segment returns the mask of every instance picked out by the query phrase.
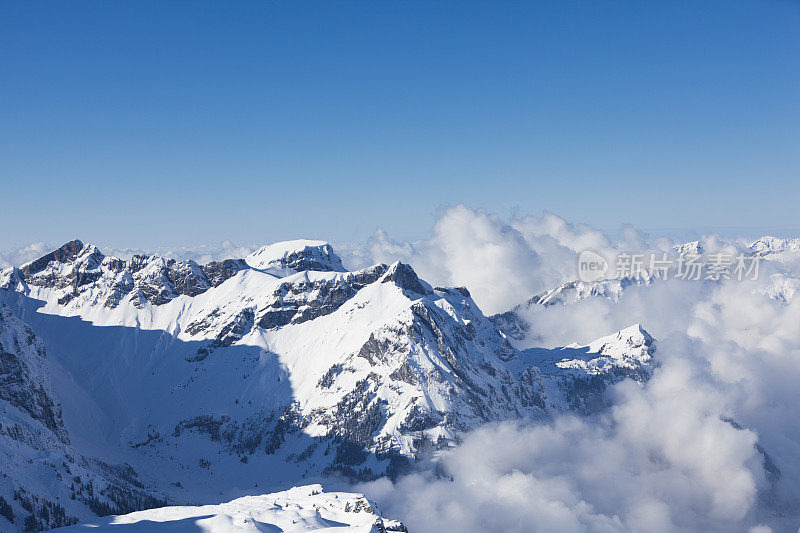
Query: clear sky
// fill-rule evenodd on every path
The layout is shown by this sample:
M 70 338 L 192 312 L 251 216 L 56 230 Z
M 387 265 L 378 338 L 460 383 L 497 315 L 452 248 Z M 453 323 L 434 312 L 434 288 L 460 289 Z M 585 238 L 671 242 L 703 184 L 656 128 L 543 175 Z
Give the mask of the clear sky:
M 340 241 L 361 240 L 380 227 L 401 239 L 425 236 L 439 206 L 461 203 L 506 215 L 552 213 L 609 230 L 626 221 L 643 228 L 746 226 L 800 227 L 800 2 L 791 0 L 712 1 L 344 2 L 49 2 L 1 0 L 0 11 L 0 246 L 74 238 L 115 246 L 163 246 L 232 240 L 246 244 L 307 236 Z

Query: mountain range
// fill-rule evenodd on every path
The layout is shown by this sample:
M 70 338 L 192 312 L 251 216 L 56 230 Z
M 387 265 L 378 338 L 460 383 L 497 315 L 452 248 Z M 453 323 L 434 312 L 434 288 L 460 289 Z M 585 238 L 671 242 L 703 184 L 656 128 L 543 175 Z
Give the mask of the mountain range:
M 348 272 L 328 242 L 303 240 L 275 243 L 244 257 L 203 264 L 138 254 L 126 260 L 104 255 L 97 247 L 74 240 L 32 262 L 0 271 L 0 522 L 1 530 L 42 530 L 155 507 L 214 503 L 308 484 L 395 477 L 459 442 L 460 434 L 487 422 L 523 418 L 545 421 L 562 412 L 589 415 L 605 405 L 604 390 L 624 378 L 645 382 L 655 368 L 656 341 L 637 324 L 585 345 L 518 350 L 512 342 L 516 332 L 511 321 L 486 317 L 465 287 L 433 287 L 401 261 Z M 231 502 L 213 511 L 230 519 Z M 285 494 L 309 498 L 303 488 Z M 370 516 L 370 528 L 380 517 Z

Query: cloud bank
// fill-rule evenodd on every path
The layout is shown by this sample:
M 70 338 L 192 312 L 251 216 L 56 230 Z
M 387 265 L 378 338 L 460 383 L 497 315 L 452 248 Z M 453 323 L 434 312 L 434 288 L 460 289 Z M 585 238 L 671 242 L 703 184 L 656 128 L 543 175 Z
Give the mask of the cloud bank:
M 396 242 L 386 232 L 378 231 L 363 245 L 345 249 L 343 256 L 346 265 L 356 268 L 379 262 L 389 263 L 398 259 L 411 264 L 423 278 L 435 284 L 467 286 L 475 299 L 487 314 L 502 312 L 526 300 L 538 292 L 577 278 L 577 257 L 581 251 L 589 249 L 611 256 L 622 250 L 647 250 L 651 247 L 643 233 L 629 226 L 622 227 L 617 238 L 613 240 L 600 231 L 585 225 L 575 225 L 553 214 L 546 213 L 539 217 L 527 216 L 505 220 L 497 215 L 459 205 L 442 211 L 428 239 L 412 242 Z M 669 250 L 671 243 L 662 239 L 653 244 Z
M 645 387 L 625 381 L 610 391 L 612 408 L 590 419 L 564 415 L 543 426 L 524 422 L 491 424 L 465 435 L 462 446 L 441 454 L 436 470 L 429 466 L 394 483 L 382 479 L 359 487 L 389 512 L 404 519 L 413 531 L 797 531 L 800 524 L 800 341 L 800 298 L 770 298 L 770 287 L 796 274 L 788 263 L 765 263 L 758 281 L 694 282 L 671 280 L 626 289 L 618 301 L 597 297 L 562 306 L 533 306 L 525 316 L 532 328 L 523 344 L 555 346 L 591 340 L 634 323 L 641 323 L 659 340 L 656 355 L 661 364 Z M 392 242 L 385 234 L 376 235 L 371 244 L 373 255 L 401 256 L 427 276 L 469 287 L 478 302 L 490 312 L 504 310 L 537 291 L 574 278 L 575 253 L 586 248 L 612 254 L 620 250 L 667 251 L 676 243 L 663 239 L 651 241 L 641 232 L 626 226 L 614 240 L 591 228 L 572 225 L 553 215 L 503 221 L 493 215 L 460 207 L 444 212 L 429 240 L 414 244 Z M 702 240 L 706 249 L 743 250 L 747 242 L 727 243 L 710 236 Z
M 659 341 L 656 354 L 662 365 L 644 388 L 632 382 L 623 382 L 612 391 L 612 408 L 594 418 L 558 417 L 549 424 L 505 423 L 488 425 L 465 436 L 463 444 L 441 456 L 442 478 L 424 471 L 401 478 L 394 484 L 384 479 L 359 487 L 395 516 L 403 517 L 414 531 L 464 530 L 523 531 L 745 531 L 759 526 L 763 531 L 797 531 L 800 524 L 800 426 L 796 412 L 800 401 L 800 333 L 796 326 L 800 311 L 800 302 L 778 303 L 735 286 L 723 286 L 682 309 L 690 315 Z

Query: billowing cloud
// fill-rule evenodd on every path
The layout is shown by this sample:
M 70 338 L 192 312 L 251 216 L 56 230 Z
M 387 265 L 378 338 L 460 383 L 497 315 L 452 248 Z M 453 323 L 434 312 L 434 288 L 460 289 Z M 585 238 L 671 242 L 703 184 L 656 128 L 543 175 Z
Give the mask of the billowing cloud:
M 699 291 L 696 284 L 679 281 L 638 288 L 624 295 L 618 303 L 597 298 L 562 307 L 541 308 L 534 323 L 538 335 L 552 339 L 568 335 L 591 338 L 598 328 L 606 332 L 622 324 L 641 321 L 660 333 L 657 356 L 662 365 L 645 387 L 624 381 L 612 392 L 613 408 L 591 420 L 563 416 L 546 425 L 507 423 L 486 426 L 467 435 L 461 447 L 446 453 L 440 462 L 445 478 L 419 473 L 402 478 L 394 485 L 384 480 L 361 487 L 397 516 L 405 517 L 415 531 L 470 530 L 563 531 L 729 531 L 771 526 L 778 531 L 796 531 L 799 523 L 800 423 L 796 414 L 800 399 L 800 299 L 781 304 L 757 291 L 757 285 L 732 281 Z
M 646 388 L 627 382 L 617 388 L 614 408 L 594 420 L 562 415 L 549 424 L 504 423 L 487 425 L 467 435 L 462 445 L 444 454 L 440 466 L 444 476 L 435 477 L 428 470 L 401 478 L 395 484 L 382 480 L 359 487 L 395 516 L 404 517 L 412 531 L 428 532 L 439 531 L 729 531 L 759 524 L 759 496 L 769 492 L 771 483 L 764 468 L 765 458 L 756 447 L 758 433 L 749 429 L 738 429 L 729 416 L 733 408 L 724 392 L 715 387 L 695 361 L 678 356 L 664 365 Z
M 477 302 L 488 315 L 503 312 L 525 301 L 536 293 L 553 288 L 565 282 L 577 279 L 577 260 L 580 253 L 588 249 L 599 253 L 613 264 L 613 259 L 622 252 L 645 254 L 671 252 L 677 242 L 667 238 L 650 239 L 647 234 L 629 225 L 624 225 L 611 237 L 598 229 L 582 224 L 573 224 L 552 213 L 535 216 L 516 217 L 506 220 L 493 213 L 460 205 L 442 210 L 428 238 L 412 242 L 395 241 L 385 231 L 379 230 L 362 245 L 336 247 L 348 268 L 359 268 L 379 262 L 388 263 L 399 260 L 410 264 L 423 278 L 436 285 L 466 285 Z M 709 234 L 701 239 L 701 245 L 708 251 L 724 250 L 729 253 L 736 253 L 746 248 L 744 242 L 733 245 Z
M 344 263 L 352 267 L 361 267 L 378 262 L 390 263 L 399 260 L 409 263 L 424 278 L 434 284 L 467 286 L 486 313 L 491 314 L 504 311 L 541 291 L 576 277 L 577 255 L 586 248 L 610 254 L 618 247 L 623 248 L 630 243 L 626 241 L 613 242 L 600 231 L 583 225 L 574 225 L 555 215 L 547 213 L 540 217 L 528 217 L 505 220 L 497 215 L 459 205 L 443 210 L 433 228 L 432 234 L 426 239 L 414 242 L 396 242 L 385 231 L 377 231 L 363 246 L 344 249 Z
M 549 424 L 514 422 L 487 425 L 464 436 L 462 445 L 439 456 L 437 468 L 425 467 L 392 483 L 384 479 L 359 487 L 395 516 L 403 517 L 414 531 L 797 531 L 800 524 L 800 386 L 800 298 L 771 298 L 770 287 L 794 274 L 786 263 L 762 263 L 761 277 L 756 281 L 692 282 L 674 279 L 626 289 L 618 301 L 597 297 L 562 306 L 532 306 L 525 316 L 532 328 L 524 344 L 554 346 L 588 341 L 634 323 L 641 323 L 659 340 L 656 355 L 661 365 L 646 386 L 624 381 L 610 392 L 611 408 L 593 417 L 558 416 Z M 619 250 L 669 250 L 674 243 L 667 240 L 649 241 L 643 233 L 625 227 L 616 241 L 590 228 L 573 226 L 552 215 L 503 222 L 483 212 L 461 209 L 444 213 L 431 239 L 410 248 L 394 242 L 393 247 L 432 263 L 425 266 L 455 281 L 460 276 L 484 307 L 500 306 L 514 290 L 491 300 L 487 271 L 475 276 L 459 263 L 498 272 L 492 260 L 482 264 L 464 256 L 464 248 L 514 250 L 522 240 L 531 255 L 493 254 L 510 259 L 503 268 L 507 277 L 526 276 L 531 287 L 557 273 L 569 279 L 569 269 L 559 270 L 556 260 L 572 261 L 575 251 L 586 248 L 612 253 Z M 710 236 L 701 239 L 706 251 L 740 252 L 747 242 L 731 244 Z M 462 248 L 455 251 L 440 241 L 448 237 Z

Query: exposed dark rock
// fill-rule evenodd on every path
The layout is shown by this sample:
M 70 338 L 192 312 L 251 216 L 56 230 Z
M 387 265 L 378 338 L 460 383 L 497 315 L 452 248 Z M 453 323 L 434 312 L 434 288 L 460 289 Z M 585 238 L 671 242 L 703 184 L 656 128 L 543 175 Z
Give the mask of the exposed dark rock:
M 426 287 L 420 280 L 416 273 L 409 265 L 399 262 L 391 266 L 382 283 L 387 283 L 392 282 L 401 288 L 421 295 L 426 295 L 431 294 L 431 290 Z
M 441 416 L 438 420 L 429 413 L 422 409 L 416 404 L 401 424 L 401 428 L 403 431 L 420 432 L 437 426 L 441 421 Z
M 491 316 L 489 319 L 495 326 L 507 336 L 517 340 L 523 340 L 530 329 L 530 325 L 525 321 L 514 311 L 508 311 L 503 313 Z
M 59 248 L 29 263 L 21 268 L 22 273 L 26 276 L 40 272 L 46 268 L 50 262 L 54 261 L 63 263 L 75 259 L 84 247 L 83 243 L 79 240 L 73 240 L 63 245 Z
M 199 415 L 186 420 L 181 421 L 176 427 L 174 434 L 180 435 L 183 430 L 194 430 L 198 432 L 206 434 L 212 441 L 220 441 L 221 430 L 222 426 L 230 421 L 230 417 L 224 416 L 218 418 L 211 415 Z
M 129 275 L 124 275 L 121 280 L 114 283 L 111 288 L 111 293 L 104 303 L 105 307 L 110 308 L 116 308 L 124 298 L 134 290 L 135 286 L 133 278 Z
M 44 347 L 29 327 L 14 317 L 8 308 L 4 306 L 0 308 L 0 331 L 5 330 L 13 339 L 12 346 L 6 346 L 0 343 L 0 398 L 28 414 L 55 434 L 62 443 L 69 443 L 69 438 L 62 419 L 61 408 L 54 400 L 42 381 L 44 376 L 33 369 L 33 365 L 42 366 L 44 361 L 33 361 L 32 359 L 45 359 Z
M 9 522 L 14 523 L 15 519 L 12 507 L 7 500 L 0 495 L 0 515 L 6 518 Z
M 0 270 L 0 289 L 9 290 L 14 290 L 20 285 L 24 286 L 24 278 L 20 269 L 13 267 L 5 271 L 8 274 L 4 274 L 2 270 Z
M 504 361 L 509 361 L 516 357 L 516 351 L 507 339 L 503 339 L 498 347 L 494 351 L 495 355 L 500 359 Z
M 320 379 L 317 385 L 321 388 L 326 388 L 326 389 L 331 387 L 336 377 L 342 372 L 343 368 L 343 364 L 333 364 Z
M 384 423 L 383 410 L 383 401 L 375 397 L 374 386 L 368 378 L 358 382 L 352 391 L 343 397 L 334 409 L 332 434 L 339 440 L 334 463 L 353 466 L 362 464 L 367 458 L 366 450 L 372 446 L 372 437 Z
M 187 359 L 190 361 L 198 361 L 204 359 L 211 353 L 218 348 L 230 346 L 241 339 L 243 336 L 251 330 L 254 324 L 254 311 L 249 308 L 245 308 L 228 323 L 223 326 L 213 341 L 206 346 L 198 349 L 195 357 Z M 200 331 L 204 324 L 195 322 L 186 328 L 190 333 L 195 334 Z
M 419 380 L 416 373 L 407 359 L 400 366 L 391 373 L 389 377 L 392 379 L 405 382 L 413 386 L 419 385 Z
M 280 327 L 289 324 L 297 313 L 297 308 L 292 309 L 280 309 L 276 310 L 270 309 L 266 310 L 260 318 L 258 322 L 259 327 L 266 329 L 271 329 Z
M 277 419 L 271 431 L 266 436 L 264 440 L 266 442 L 264 450 L 267 455 L 274 454 L 278 450 L 285 440 L 287 435 L 298 431 L 301 426 L 301 417 L 295 404 L 286 408 Z
M 260 312 L 257 322 L 259 326 L 265 329 L 280 327 L 291 323 L 295 324 L 300 323 L 333 313 L 360 290 L 367 285 L 376 281 L 385 271 L 385 265 L 380 265 L 352 273 L 334 279 L 291 281 L 283 282 L 274 292 L 275 300 L 270 307 Z
M 166 261 L 167 275 L 175 290 L 179 294 L 191 296 L 195 296 L 204 292 L 212 285 L 199 265 L 195 262 L 191 260 L 184 262 L 178 262 L 173 260 Z
M 392 340 L 385 338 L 378 340 L 373 333 L 359 351 L 357 355 L 368 360 L 373 365 L 381 364 L 385 365 L 390 364 L 393 354 L 396 354 L 400 347 Z
M 471 298 L 471 294 L 466 287 L 443 287 L 439 286 L 434 288 L 437 291 L 442 292 L 453 295 L 454 291 L 459 293 L 462 297 Z
M 345 271 L 340 258 L 334 252 L 332 247 L 328 244 L 325 244 L 319 248 L 309 247 L 286 255 L 282 260 L 284 266 L 297 271 Z M 316 252 L 319 251 L 321 255 Z
M 238 272 L 249 268 L 243 259 L 227 259 L 223 261 L 213 261 L 201 267 L 212 287 L 216 287 L 228 279 L 234 276 Z

